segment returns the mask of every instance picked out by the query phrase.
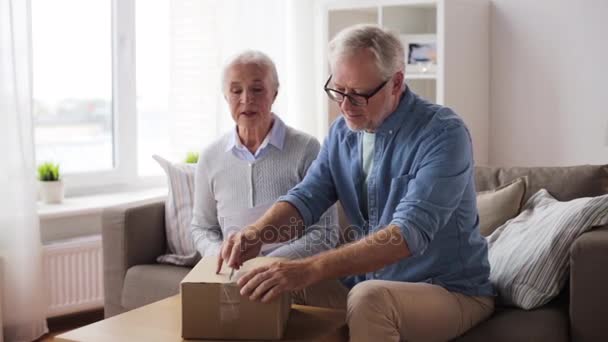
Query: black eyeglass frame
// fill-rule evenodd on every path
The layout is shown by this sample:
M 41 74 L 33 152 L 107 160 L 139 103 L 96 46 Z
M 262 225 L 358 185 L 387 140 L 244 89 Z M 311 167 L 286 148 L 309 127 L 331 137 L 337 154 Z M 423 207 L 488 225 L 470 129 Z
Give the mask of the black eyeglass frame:
M 332 88 L 327 88 L 331 80 L 333 75 L 330 75 L 326 82 L 324 86 L 324 90 L 330 99 L 338 103 L 342 103 L 347 97 L 351 104 L 355 106 L 359 106 L 368 105 L 369 99 L 378 93 L 388 82 L 390 78 L 381 83 L 381 84 L 367 94 L 360 94 L 358 93 L 354 94 L 350 94 L 342 92 Z M 331 95 L 330 92 L 334 92 L 344 97 L 340 101 Z M 365 99 L 365 103 L 359 103 L 353 96 L 361 97 Z

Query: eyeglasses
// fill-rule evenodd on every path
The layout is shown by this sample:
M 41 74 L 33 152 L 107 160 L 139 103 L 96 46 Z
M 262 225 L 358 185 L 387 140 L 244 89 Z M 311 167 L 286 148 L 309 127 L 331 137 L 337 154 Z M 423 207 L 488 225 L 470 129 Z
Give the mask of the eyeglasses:
M 369 93 L 367 94 L 350 93 L 350 94 L 339 91 L 328 87 L 333 75 L 330 75 L 324 86 L 324 89 L 330 99 L 339 103 L 343 102 L 346 97 L 353 106 L 364 106 L 368 104 L 370 98 L 379 92 L 386 84 L 390 79 L 390 78 L 386 80 Z

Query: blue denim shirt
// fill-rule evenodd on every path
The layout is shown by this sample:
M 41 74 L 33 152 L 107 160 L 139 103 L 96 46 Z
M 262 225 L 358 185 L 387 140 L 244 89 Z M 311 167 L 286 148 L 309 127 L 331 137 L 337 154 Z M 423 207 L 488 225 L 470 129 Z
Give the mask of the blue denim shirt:
M 425 282 L 439 285 L 449 290 L 470 295 L 495 295 L 489 279 L 488 251 L 486 241 L 480 234 L 474 180 L 474 163 L 470 134 L 461 118 L 448 108 L 429 103 L 407 89 L 394 113 L 390 114 L 376 131 L 376 139 L 373 154 L 373 168 L 368 180 L 368 221 L 360 210 L 361 188 L 365 183 L 361 163 L 361 134 L 350 130 L 342 116 L 333 124 L 317 158 L 302 181 L 279 200 L 289 202 L 297 208 L 307 226 L 317 221 L 323 212 L 339 199 L 351 226 L 346 233 L 357 239 L 390 225 L 398 225 L 412 255 L 371 273 L 352 276 L 342 279 L 346 286 L 351 287 L 364 280 L 377 279 L 410 282 Z

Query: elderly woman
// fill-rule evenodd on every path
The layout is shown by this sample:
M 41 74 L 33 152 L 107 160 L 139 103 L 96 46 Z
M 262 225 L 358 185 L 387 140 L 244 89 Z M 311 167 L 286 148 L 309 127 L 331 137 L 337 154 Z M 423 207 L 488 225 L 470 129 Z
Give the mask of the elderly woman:
M 254 221 L 277 199 L 301 181 L 319 152 L 320 145 L 316 139 L 285 124 L 271 109 L 278 93 L 279 85 L 276 67 L 269 57 L 259 51 L 247 51 L 237 55 L 225 66 L 223 74 L 223 92 L 236 127 L 208 146 L 200 155 L 196 173 L 194 206 L 191 230 L 194 243 L 202 257 L 219 255 L 222 240 L 231 233 Z M 305 257 L 332 248 L 338 239 L 338 220 L 335 208 L 330 208 L 315 226 L 303 236 L 287 243 L 272 245 L 260 251 L 262 255 L 285 257 L 291 259 Z

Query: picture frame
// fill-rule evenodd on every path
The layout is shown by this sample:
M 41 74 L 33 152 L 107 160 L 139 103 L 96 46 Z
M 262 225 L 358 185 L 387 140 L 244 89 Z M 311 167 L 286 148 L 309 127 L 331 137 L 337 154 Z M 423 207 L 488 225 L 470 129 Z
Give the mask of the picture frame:
M 399 36 L 404 47 L 406 66 L 406 74 L 424 74 L 435 73 L 437 68 L 437 40 L 435 34 L 406 34 Z

